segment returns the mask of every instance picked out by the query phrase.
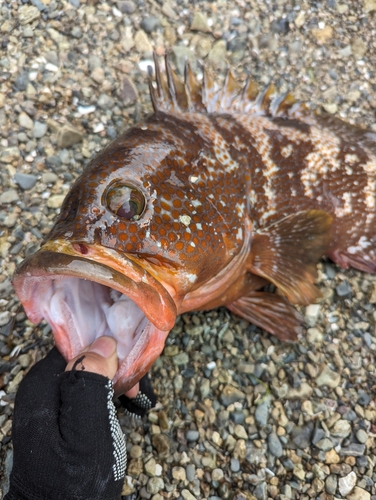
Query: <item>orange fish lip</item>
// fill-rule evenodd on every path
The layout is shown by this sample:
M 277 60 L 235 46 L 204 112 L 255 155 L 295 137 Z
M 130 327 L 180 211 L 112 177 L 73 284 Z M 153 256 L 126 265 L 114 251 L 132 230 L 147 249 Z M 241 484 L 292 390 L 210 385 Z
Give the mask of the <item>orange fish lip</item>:
M 36 253 L 24 260 L 17 269 L 13 277 L 13 286 L 31 321 L 38 323 L 45 317 L 41 307 L 36 307 L 35 293 L 44 281 L 47 285 L 52 281 L 73 278 L 90 281 L 119 292 L 133 301 L 144 314 L 149 322 L 136 339 L 129 356 L 119 360 L 119 369 L 113 381 L 115 385 L 115 393 L 120 394 L 131 389 L 148 370 L 164 348 L 164 342 L 176 319 L 177 311 L 175 302 L 164 286 L 140 265 L 124 256 L 115 256 L 116 252 L 110 250 L 101 255 L 92 247 L 85 245 L 92 253 L 88 256 L 78 255 L 71 243 L 60 240 L 46 244 Z M 86 345 L 75 345 L 69 340 L 68 326 L 51 325 L 57 344 L 66 360 L 70 360 L 79 354 Z M 95 339 L 95 331 L 91 342 Z

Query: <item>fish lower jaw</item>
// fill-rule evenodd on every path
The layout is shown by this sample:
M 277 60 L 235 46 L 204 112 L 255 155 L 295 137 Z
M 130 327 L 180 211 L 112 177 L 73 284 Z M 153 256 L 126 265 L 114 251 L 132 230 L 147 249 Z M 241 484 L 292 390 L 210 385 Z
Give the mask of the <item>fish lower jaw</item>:
M 119 368 L 113 380 L 115 391 L 117 395 L 123 394 L 133 387 L 138 381 L 149 369 L 156 358 L 163 349 L 165 339 L 168 333 L 157 328 L 149 321 L 142 310 L 130 298 L 118 291 L 101 284 L 85 279 L 74 277 L 58 277 L 35 281 L 33 295 L 30 299 L 27 310 L 31 318 L 36 315 L 45 318 L 52 328 L 56 345 L 67 361 L 74 358 L 97 338 L 103 336 L 112 336 L 117 342 L 117 350 L 119 361 Z

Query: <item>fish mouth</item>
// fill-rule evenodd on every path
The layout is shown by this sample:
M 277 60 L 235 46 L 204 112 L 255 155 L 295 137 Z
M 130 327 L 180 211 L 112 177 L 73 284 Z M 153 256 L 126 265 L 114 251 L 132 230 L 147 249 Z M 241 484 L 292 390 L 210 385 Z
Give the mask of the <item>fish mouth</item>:
M 13 285 L 29 319 L 36 324 L 44 318 L 51 326 L 57 347 L 67 361 L 74 358 L 97 338 L 104 335 L 116 338 L 119 366 L 113 382 L 116 395 L 121 395 L 136 385 L 163 350 L 166 337 L 175 323 L 177 312 L 175 302 L 164 286 L 148 272 L 135 262 L 123 256 L 115 256 L 108 253 L 105 258 L 91 251 L 88 258 L 77 255 L 65 241 L 63 245 L 53 244 L 65 253 L 43 248 L 36 253 L 24 260 L 17 269 L 13 278 Z

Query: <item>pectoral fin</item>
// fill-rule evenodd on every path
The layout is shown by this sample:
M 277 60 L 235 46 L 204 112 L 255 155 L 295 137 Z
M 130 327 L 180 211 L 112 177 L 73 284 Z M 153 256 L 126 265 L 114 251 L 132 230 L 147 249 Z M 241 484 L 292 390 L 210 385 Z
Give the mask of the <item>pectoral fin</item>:
M 303 333 L 302 323 L 304 322 L 303 318 L 288 302 L 285 298 L 272 293 L 259 291 L 255 291 L 225 306 L 230 310 L 252 323 L 264 329 L 270 333 L 277 336 L 281 340 L 296 340 L 299 334 Z
M 291 215 L 272 225 L 255 233 L 251 246 L 250 255 L 247 268 L 251 272 L 265 278 L 274 284 L 291 302 L 299 304 L 307 304 L 311 303 L 320 296 L 320 292 L 314 285 L 317 273 L 317 264 L 319 260 L 327 251 L 329 244 L 332 218 L 327 212 L 320 210 L 307 210 Z

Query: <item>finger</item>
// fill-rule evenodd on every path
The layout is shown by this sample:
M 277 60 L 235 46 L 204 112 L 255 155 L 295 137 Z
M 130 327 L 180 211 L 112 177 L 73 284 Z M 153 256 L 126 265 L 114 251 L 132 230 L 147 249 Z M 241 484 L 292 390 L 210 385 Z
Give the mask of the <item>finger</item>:
M 116 341 L 111 337 L 105 336 L 97 339 L 79 355 L 69 362 L 65 371 L 78 370 L 100 374 L 110 379 L 113 379 L 118 369 L 118 359 L 116 349 L 117 345 Z

